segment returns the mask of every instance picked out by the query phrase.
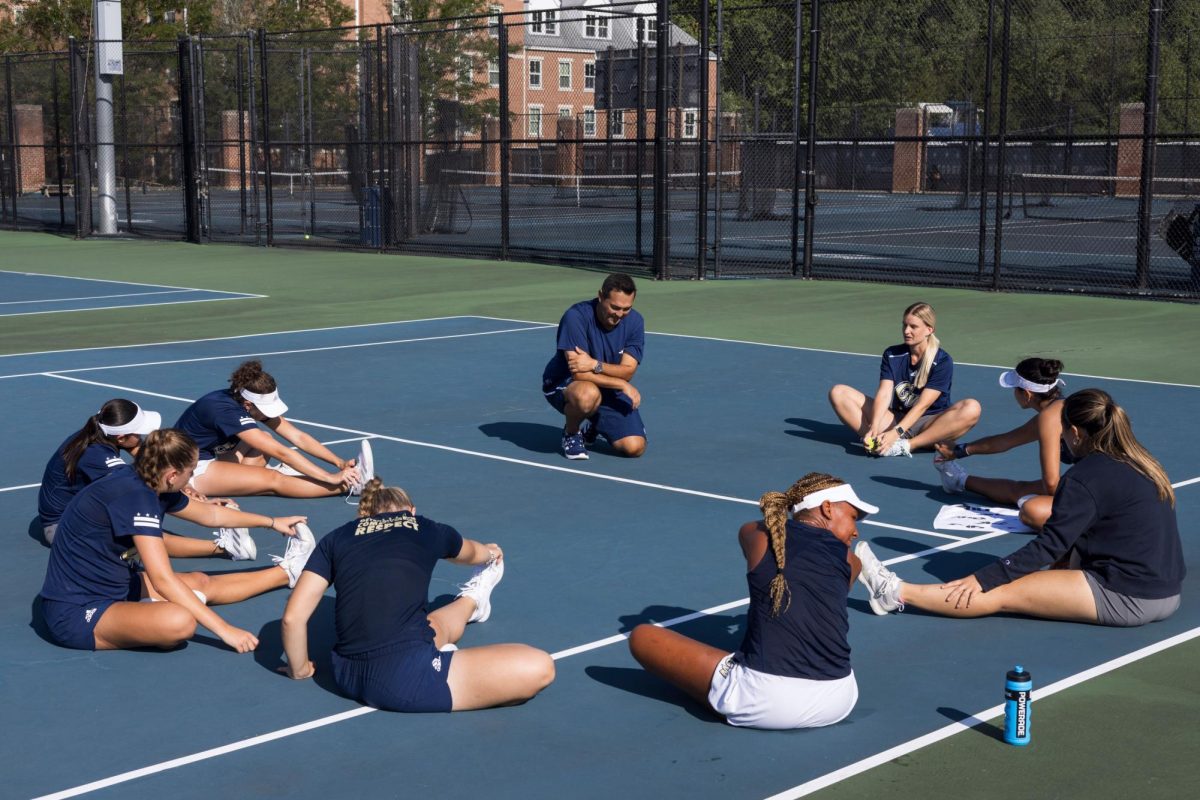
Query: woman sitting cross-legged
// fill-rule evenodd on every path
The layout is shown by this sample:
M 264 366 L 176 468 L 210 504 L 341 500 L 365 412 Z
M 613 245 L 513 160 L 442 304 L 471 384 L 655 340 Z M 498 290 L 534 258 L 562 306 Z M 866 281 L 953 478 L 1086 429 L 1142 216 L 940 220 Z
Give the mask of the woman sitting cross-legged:
M 633 629 L 628 643 L 634 657 L 648 671 L 674 684 L 736 726 L 772 729 L 818 727 L 836 723 L 851 713 L 859 694 L 849 660 L 847 597 L 859 565 L 849 546 L 858 535 L 856 522 L 879 510 L 859 499 L 849 484 L 823 473 L 808 473 L 785 492 L 768 492 L 759 500 L 764 519 L 743 524 L 738 535 L 746 565 L 750 599 L 746 631 L 740 649 L 732 654 L 662 627 L 644 624 Z
M 881 564 L 864 541 L 854 548 L 862 563 L 860 579 L 871 593 L 870 604 L 877 615 L 903 609 L 906 604 L 934 613 L 957 617 L 977 617 L 1003 612 L 1112 626 L 1135 626 L 1168 618 L 1179 607 L 1182 581 L 1186 572 L 1175 511 L 1173 486 L 1162 467 L 1135 438 L 1128 417 L 1106 392 L 1086 388 L 1067 397 L 1062 410 L 1063 439 L 1076 461 L 1059 483 L 1050 516 L 1038 536 L 1019 550 L 966 577 L 939 584 L 907 584 Z M 1070 553 L 1070 569 L 1046 569 Z
M 454 528 L 416 514 L 412 501 L 401 488 L 387 487 L 376 477 L 364 487 L 356 519 L 326 534 L 309 560 L 283 615 L 282 634 L 288 665 L 279 670 L 297 680 L 311 677 L 316 670 L 308 654 L 307 624 L 329 585 L 334 585 L 336 643 L 332 654 L 334 682 L 344 696 L 378 709 L 413 712 L 467 710 L 515 704 L 529 700 L 552 682 L 556 671 L 549 653 L 523 644 L 497 644 L 459 650 L 456 645 L 468 623 L 485 621 L 491 614 L 490 594 L 505 572 L 501 547 L 464 538 Z M 466 565 L 478 566 L 456 600 L 430 613 L 427 598 L 432 572 L 439 558 Z

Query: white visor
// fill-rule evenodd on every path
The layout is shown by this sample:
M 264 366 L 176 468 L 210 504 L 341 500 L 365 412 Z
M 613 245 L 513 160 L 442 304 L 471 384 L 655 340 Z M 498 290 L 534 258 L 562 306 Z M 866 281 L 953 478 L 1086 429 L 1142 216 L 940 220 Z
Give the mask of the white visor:
M 274 418 L 281 417 L 289 408 L 281 399 L 277 390 L 264 394 L 258 394 L 242 388 L 241 393 L 244 398 L 250 401 L 268 418 Z
M 1022 388 L 1034 393 L 1044 394 L 1049 392 L 1058 387 L 1065 386 L 1065 382 L 1061 378 L 1049 384 L 1040 384 L 1029 381 L 1021 376 L 1014 370 L 1009 370 L 1002 373 L 999 377 L 999 383 L 1002 387 L 1009 388 Z
M 832 503 L 843 502 L 849 503 L 861 512 L 859 519 L 864 519 L 868 515 L 878 513 L 879 507 L 867 503 L 858 497 L 850 484 L 840 484 L 833 487 L 815 492 L 806 496 L 802 501 L 791 508 L 791 513 L 794 514 L 800 511 L 819 507 L 823 502 L 828 501 Z
M 136 414 L 127 424 L 116 426 L 109 426 L 98 422 L 100 428 L 107 436 L 118 436 L 130 434 L 145 435 L 161 427 L 161 415 L 157 412 L 144 410 L 139 406 Z

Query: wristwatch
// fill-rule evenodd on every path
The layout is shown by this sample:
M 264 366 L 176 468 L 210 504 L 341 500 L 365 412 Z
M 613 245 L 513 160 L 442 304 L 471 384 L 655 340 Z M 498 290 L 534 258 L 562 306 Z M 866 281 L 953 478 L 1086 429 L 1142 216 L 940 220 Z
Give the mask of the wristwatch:
M 911 432 L 898 425 L 895 429 L 901 439 L 911 439 L 912 435 Z
M 603 374 L 603 362 L 597 361 L 591 371 L 595 374 Z

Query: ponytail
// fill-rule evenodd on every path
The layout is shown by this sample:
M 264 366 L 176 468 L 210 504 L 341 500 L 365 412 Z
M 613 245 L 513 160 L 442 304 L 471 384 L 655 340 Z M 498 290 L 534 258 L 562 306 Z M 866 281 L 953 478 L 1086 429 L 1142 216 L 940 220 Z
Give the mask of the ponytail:
M 358 517 L 365 517 L 372 516 L 376 514 L 398 511 L 404 508 L 411 508 L 413 504 L 408 494 L 400 487 L 385 487 L 380 477 L 374 477 L 363 488 L 358 508 Z
M 920 392 L 926 385 L 938 351 L 940 347 L 940 340 L 932 331 L 927 339 L 923 354 L 917 366 L 917 370 L 914 380 L 914 388 Z M 936 317 L 932 308 L 928 303 L 918 302 L 909 306 L 904 312 L 902 320 L 910 315 L 914 315 L 932 329 L 936 329 Z
M 151 488 L 157 488 L 160 479 L 167 469 L 185 470 L 195 464 L 198 454 L 198 448 L 194 440 L 186 433 L 178 429 L 166 428 L 153 431 L 147 435 L 135 460 L 135 468 L 140 478 Z
M 1155 484 L 1159 499 L 1175 505 L 1175 494 L 1164 468 L 1135 437 L 1128 415 L 1106 392 L 1095 388 L 1080 390 L 1069 396 L 1063 404 L 1062 419 L 1064 427 L 1071 425 L 1084 432 L 1087 452 L 1101 453 L 1127 464 Z
M 88 447 L 94 444 L 102 444 L 112 448 L 115 452 L 119 451 L 115 437 L 108 436 L 101 428 L 101 424 L 113 427 L 124 425 L 133 420 L 139 410 L 137 404 L 125 399 L 118 398 L 107 401 L 97 413 L 88 418 L 83 427 L 64 445 L 62 453 L 67 481 L 74 483 L 79 460 Z

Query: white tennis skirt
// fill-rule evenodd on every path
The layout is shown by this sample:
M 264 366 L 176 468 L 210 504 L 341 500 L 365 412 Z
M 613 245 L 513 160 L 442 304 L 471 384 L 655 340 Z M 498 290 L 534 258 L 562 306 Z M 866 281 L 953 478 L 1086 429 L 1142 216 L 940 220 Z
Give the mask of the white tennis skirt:
M 790 729 L 826 726 L 839 722 L 851 712 L 858 699 L 858 689 L 853 672 L 841 679 L 819 680 L 773 675 L 751 669 L 737 661 L 733 652 L 719 662 L 712 679 L 708 696 L 709 704 L 733 726 L 766 729 Z

